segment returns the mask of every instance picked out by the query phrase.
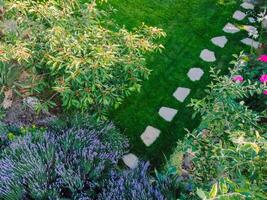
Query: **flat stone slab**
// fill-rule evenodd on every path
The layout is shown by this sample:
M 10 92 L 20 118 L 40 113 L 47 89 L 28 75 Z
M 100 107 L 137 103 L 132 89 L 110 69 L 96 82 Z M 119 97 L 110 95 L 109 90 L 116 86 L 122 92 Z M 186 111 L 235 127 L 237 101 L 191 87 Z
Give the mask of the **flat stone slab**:
M 240 31 L 241 30 L 234 25 L 230 23 L 228 23 L 224 26 L 223 30 L 224 32 L 229 33 L 236 33 Z
M 173 94 L 173 95 L 178 101 L 183 102 L 184 102 L 184 101 L 190 93 L 191 89 L 182 87 L 178 87 L 177 89 Z
M 135 155 L 131 153 L 127 154 L 122 157 L 122 159 L 125 164 L 126 165 L 130 168 L 133 169 L 137 167 L 139 162 L 138 157 Z
M 224 48 L 227 42 L 228 42 L 228 38 L 227 40 L 226 36 L 218 36 L 220 37 L 215 37 L 211 39 L 211 40 L 213 44 L 222 48 Z
M 233 18 L 239 21 L 242 21 L 246 16 L 247 15 L 243 12 L 239 10 L 235 11 L 235 13 L 233 14 Z
M 159 113 L 160 116 L 165 120 L 169 122 L 171 122 L 177 113 L 178 111 L 175 109 L 167 107 L 161 107 L 158 113 Z
M 141 138 L 144 143 L 147 147 L 153 144 L 159 136 L 161 131 L 158 129 L 151 126 L 148 126 L 145 130 L 141 136 Z
M 204 73 L 204 71 L 200 68 L 191 68 L 187 74 L 187 75 L 190 79 L 192 81 L 198 81 L 200 80 Z
M 256 27 L 249 25 L 243 25 L 243 29 L 245 30 L 252 35 L 254 35 L 258 34 L 258 31 Z
M 215 62 L 216 60 L 215 54 L 214 52 L 207 49 L 205 49 L 201 51 L 200 58 L 205 61 L 208 62 Z
M 250 38 L 246 38 L 240 41 L 242 42 L 242 43 L 246 45 L 250 46 L 256 49 L 258 49 L 260 47 L 260 43 Z
M 245 2 L 241 4 L 241 7 L 248 10 L 253 10 L 254 9 L 254 5 L 250 3 L 246 2 Z

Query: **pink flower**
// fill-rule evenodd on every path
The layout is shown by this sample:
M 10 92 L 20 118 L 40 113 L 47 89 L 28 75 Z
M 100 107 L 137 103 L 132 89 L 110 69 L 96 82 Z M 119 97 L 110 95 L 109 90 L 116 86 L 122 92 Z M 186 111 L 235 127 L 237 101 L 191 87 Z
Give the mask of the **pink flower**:
M 266 62 L 267 64 L 267 55 L 261 55 L 257 60 L 262 62 Z
M 232 79 L 234 82 L 241 83 L 245 80 L 244 79 L 241 75 L 237 75 L 232 78 Z
M 266 84 L 267 82 L 267 74 L 263 74 L 265 75 L 262 75 L 259 79 L 261 83 Z
M 265 95 L 267 95 L 267 90 L 264 90 L 263 93 Z

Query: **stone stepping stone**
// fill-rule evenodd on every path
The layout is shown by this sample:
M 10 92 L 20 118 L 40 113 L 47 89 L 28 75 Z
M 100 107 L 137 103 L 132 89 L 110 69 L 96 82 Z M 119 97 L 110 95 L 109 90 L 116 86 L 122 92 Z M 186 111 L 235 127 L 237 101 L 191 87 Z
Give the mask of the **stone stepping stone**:
M 234 25 L 230 23 L 227 23 L 223 29 L 224 32 L 229 33 L 236 33 L 240 31 L 241 30 Z
M 241 4 L 241 7 L 248 10 L 253 10 L 254 9 L 254 5 L 250 3 L 246 2 L 245 2 Z
M 171 122 L 177 113 L 178 111 L 175 109 L 167 107 L 161 107 L 158 113 L 159 113 L 160 116 L 165 120 L 169 122 Z
M 202 51 L 200 55 L 200 58 L 205 61 L 208 62 L 215 62 L 216 60 L 215 54 L 214 52 L 207 49 L 206 49 L 202 50 Z
M 154 143 L 159 136 L 161 131 L 158 129 L 151 126 L 148 126 L 145 130 L 141 136 L 141 138 L 145 145 L 148 147 Z
M 192 81 L 198 81 L 200 80 L 204 73 L 204 71 L 200 68 L 191 68 L 187 74 L 187 75 L 190 79 Z
M 242 42 L 242 43 L 246 45 L 250 46 L 256 49 L 258 49 L 260 47 L 260 43 L 250 38 L 246 38 L 240 41 Z
M 233 18 L 239 21 L 242 21 L 246 16 L 247 15 L 243 12 L 238 10 L 234 12 L 236 13 L 233 14 Z
M 243 25 L 243 29 L 249 33 L 252 34 L 258 34 L 258 31 L 256 27 L 249 25 Z
M 177 89 L 173 94 L 173 95 L 178 101 L 183 102 L 184 102 L 184 101 L 190 93 L 191 89 L 182 87 L 178 87 Z
M 222 48 L 224 48 L 226 44 L 228 41 L 228 39 L 224 36 L 218 36 L 220 37 L 215 37 L 211 39 L 211 40 L 213 44 Z
M 256 32 L 257 30 L 257 28 L 251 25 L 243 25 L 244 30 L 246 30 L 248 32 Z
M 133 169 L 137 167 L 139 162 L 138 157 L 135 155 L 131 153 L 127 154 L 122 157 L 122 159 L 125 164 L 126 165 L 130 168 Z

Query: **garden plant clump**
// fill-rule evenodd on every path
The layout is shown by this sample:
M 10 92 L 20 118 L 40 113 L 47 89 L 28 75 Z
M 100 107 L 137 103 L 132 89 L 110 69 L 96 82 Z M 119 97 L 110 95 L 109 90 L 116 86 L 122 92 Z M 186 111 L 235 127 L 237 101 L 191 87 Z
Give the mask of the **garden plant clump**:
M 112 124 L 108 123 L 98 123 L 94 117 L 86 117 L 87 124 L 84 124 L 77 120 L 68 123 L 72 128 L 60 129 L 63 127 L 53 124 L 46 130 L 34 129 L 24 129 L 24 135 L 11 138 L 7 147 L 0 153 L 0 197 L 6 199 L 59 199 L 63 198 L 70 199 L 134 199 L 137 195 L 139 199 L 145 199 L 149 197 L 156 199 L 165 199 L 165 197 L 170 191 L 166 189 L 172 188 L 174 191 L 178 189 L 178 179 L 170 179 L 171 175 L 158 174 L 162 179 L 154 179 L 154 184 L 151 183 L 152 177 L 149 172 L 149 163 L 143 164 L 142 162 L 135 171 L 130 170 L 122 171 L 119 167 L 118 163 L 123 154 L 127 151 L 128 144 L 124 137 L 119 134 Z M 165 184 L 160 185 L 159 181 Z M 113 141 L 115 137 L 117 141 Z
M 258 83 L 253 84 L 249 81 L 244 81 L 233 79 L 236 70 L 232 70 L 232 76 L 218 76 L 218 74 L 212 71 L 213 76 L 216 83 L 210 85 L 210 89 L 207 97 L 201 100 L 193 100 L 191 105 L 197 113 L 202 114 L 202 122 L 199 129 L 187 135 L 183 142 L 178 144 L 177 153 L 173 154 L 172 161 L 181 160 L 179 152 L 183 152 L 190 164 L 184 165 L 182 163 L 175 165 L 178 170 L 185 170 L 190 176 L 189 182 L 201 199 L 263 199 L 266 194 L 266 179 L 267 139 L 266 135 L 267 125 L 261 122 L 265 117 L 266 120 L 266 114 L 256 112 L 248 108 L 242 99 L 257 94 L 262 96 L 266 87 Z M 208 189 L 211 188 L 210 192 L 204 192 L 203 189 Z
M 153 42 L 166 34 L 160 29 L 143 25 L 130 32 L 124 28 L 120 28 L 109 17 L 109 13 L 98 9 L 95 1 L 87 1 L 87 3 L 81 3 L 77 0 L 63 1 L 48 0 L 44 1 L 20 0 L 16 1 L 6 1 L 3 8 L 2 25 L 1 53 L 0 58 L 3 71 L 18 69 L 27 76 L 26 81 L 21 81 L 21 76 L 11 82 L 4 79 L 3 91 L 13 90 L 24 96 L 36 96 L 41 99 L 42 106 L 46 108 L 58 106 L 68 110 L 93 111 L 103 117 L 110 107 L 117 107 L 125 96 L 128 96 L 131 92 L 140 90 L 141 82 L 149 76 L 150 71 L 146 66 L 144 54 L 148 52 L 159 51 L 164 47 Z M 7 78 L 9 73 L 5 73 Z

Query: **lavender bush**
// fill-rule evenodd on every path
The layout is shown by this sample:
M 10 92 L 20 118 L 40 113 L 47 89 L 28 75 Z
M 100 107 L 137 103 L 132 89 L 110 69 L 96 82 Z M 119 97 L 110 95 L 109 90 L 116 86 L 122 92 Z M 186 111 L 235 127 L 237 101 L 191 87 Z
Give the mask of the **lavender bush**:
M 89 116 L 81 116 L 75 115 L 71 117 L 61 118 L 49 125 L 46 129 L 34 128 L 19 128 L 20 134 L 14 134 L 13 140 L 5 139 L 5 146 L 0 149 L 0 199 L 61 199 L 88 200 L 92 199 L 105 200 L 147 200 L 151 199 L 155 200 L 176 199 L 177 196 L 178 180 L 169 173 L 163 174 L 157 172 L 155 177 L 150 174 L 149 164 L 142 163 L 134 170 L 125 170 L 119 165 L 119 161 L 128 146 L 127 140 L 121 135 L 117 131 L 112 124 L 104 122 L 96 122 L 96 118 Z
M 77 129 L 78 128 L 69 129 L 58 132 L 49 131 L 26 135 L 25 137 L 16 139 L 2 152 L 0 160 L 0 199 L 58 199 L 62 198 L 75 199 L 95 199 L 101 191 L 104 180 L 107 179 L 110 170 L 115 169 L 120 158 L 123 154 L 127 144 L 117 132 L 111 124 L 102 125 L 102 129 L 97 128 Z M 110 141 L 109 134 L 118 139 L 114 147 Z
M 174 192 L 178 187 L 178 179 L 171 177 L 166 174 L 162 174 L 153 179 L 149 172 L 149 163 L 141 163 L 136 169 L 132 170 L 127 170 L 120 172 L 116 171 L 112 171 L 109 179 L 105 185 L 106 185 L 98 199 L 101 200 L 145 200 L 170 200 L 175 199 L 176 194 Z

